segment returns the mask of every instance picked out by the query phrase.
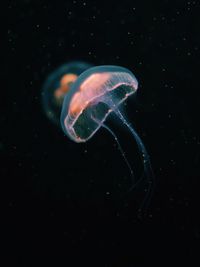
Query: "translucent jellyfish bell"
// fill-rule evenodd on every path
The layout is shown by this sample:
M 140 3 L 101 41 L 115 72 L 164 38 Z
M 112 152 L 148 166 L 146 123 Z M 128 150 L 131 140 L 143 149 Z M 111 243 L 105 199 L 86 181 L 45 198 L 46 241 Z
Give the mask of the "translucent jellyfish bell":
M 93 67 L 87 70 L 79 76 L 72 86 L 69 93 L 66 94 L 62 108 L 61 117 L 61 124 L 64 131 L 70 138 L 76 142 L 84 142 L 91 138 L 94 134 L 102 125 L 108 115 L 113 111 L 118 113 L 118 106 L 138 89 L 138 83 L 134 75 L 129 70 L 122 67 L 114 66 L 99 66 L 97 67 Z

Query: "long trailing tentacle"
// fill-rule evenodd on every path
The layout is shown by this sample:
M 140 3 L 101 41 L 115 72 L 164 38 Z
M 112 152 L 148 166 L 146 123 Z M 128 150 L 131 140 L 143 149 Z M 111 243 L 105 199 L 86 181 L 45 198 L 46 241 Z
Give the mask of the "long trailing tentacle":
M 118 146 L 119 151 L 120 151 L 122 156 L 123 156 L 125 162 L 130 172 L 132 180 L 132 184 L 133 186 L 136 182 L 133 170 L 123 150 L 121 144 L 120 144 L 118 139 L 115 133 L 107 126 L 103 123 L 97 119 L 95 118 L 91 115 L 92 119 L 97 123 L 103 127 L 108 131 L 109 131 L 114 138 Z
M 148 181 L 148 185 L 147 192 L 145 198 L 142 203 L 140 209 L 143 209 L 148 199 L 151 199 L 153 192 L 155 179 L 154 176 L 154 172 L 153 172 L 150 160 L 150 158 L 146 149 L 141 139 L 137 133 L 134 129 L 126 120 L 123 116 L 121 112 L 117 109 L 115 109 L 115 112 L 122 121 L 127 127 L 130 131 L 134 137 L 138 146 L 140 155 L 143 161 L 143 163 L 144 169 L 143 174 L 141 177 L 137 182 L 134 187 L 143 179 L 146 177 Z
M 107 126 L 104 124 L 102 124 L 102 128 L 103 127 L 109 131 L 114 138 L 118 146 L 118 148 L 120 151 L 125 161 L 126 165 L 127 165 L 131 175 L 132 181 L 132 185 L 135 185 L 136 181 L 135 178 L 134 173 L 130 164 L 121 146 L 117 137 L 113 131 Z
M 132 168 L 122 148 L 116 135 L 115 134 L 110 128 L 100 121 L 92 116 L 92 119 L 98 123 L 100 125 L 109 131 L 112 135 L 117 143 L 119 149 L 129 169 L 131 175 L 132 181 L 132 185 L 128 191 L 127 193 L 131 192 L 135 188 L 139 185 L 142 180 L 146 178 L 148 181 L 148 186 L 147 190 L 146 195 L 140 206 L 139 211 L 142 211 L 148 199 L 150 199 L 153 193 L 154 181 L 154 174 L 151 165 L 150 159 L 146 149 L 141 139 L 137 133 L 134 129 L 125 119 L 120 111 L 116 108 L 114 110 L 115 112 L 122 121 L 127 127 L 130 131 L 134 137 L 138 147 L 140 155 L 142 159 L 144 168 L 143 173 L 140 178 L 136 181 Z

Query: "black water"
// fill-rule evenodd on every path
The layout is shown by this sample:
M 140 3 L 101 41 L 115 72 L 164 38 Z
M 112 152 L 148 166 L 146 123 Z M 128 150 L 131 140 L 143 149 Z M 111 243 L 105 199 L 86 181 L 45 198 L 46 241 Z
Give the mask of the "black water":
M 7 238 L 10 266 L 115 266 L 119 267 L 146 266 L 173 266 L 185 263 L 196 267 L 199 260 L 200 227 L 199 212 L 199 163 L 200 159 L 199 114 L 199 62 L 198 58 L 200 46 L 199 39 L 199 4 L 195 1 L 105 1 L 37 1 L 9 1 L 8 43 L 4 57 L 4 71 L 1 76 L 6 82 L 6 88 L 2 84 L 1 92 L 2 110 L 0 114 L 1 128 L 0 152 L 1 160 L 1 181 L 7 184 L 2 187 L 7 213 L 6 234 Z M 132 123 L 143 141 L 149 153 L 155 175 L 155 191 L 145 214 L 139 216 L 137 209 L 144 196 L 145 182 L 129 195 L 124 194 L 131 184 L 128 170 L 111 135 L 105 129 L 100 130 L 87 144 L 76 144 L 70 140 L 46 118 L 41 105 L 41 87 L 49 73 L 64 63 L 73 60 L 81 60 L 97 65 L 120 65 L 132 70 L 139 82 L 138 96 L 129 99 L 124 109 L 127 120 Z M 141 163 L 134 140 L 128 132 L 116 122 L 110 121 L 110 125 L 117 135 L 135 171 L 136 175 L 140 175 Z

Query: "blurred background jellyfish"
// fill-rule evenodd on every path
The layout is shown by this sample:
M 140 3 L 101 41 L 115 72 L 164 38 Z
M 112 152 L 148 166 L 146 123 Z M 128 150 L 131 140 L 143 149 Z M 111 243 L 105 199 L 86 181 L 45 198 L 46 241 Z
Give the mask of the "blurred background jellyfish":
M 152 191 L 153 172 L 151 166 L 150 159 L 145 147 L 141 139 L 133 127 L 126 119 L 120 110 L 120 106 L 126 99 L 137 91 L 138 87 L 138 82 L 133 73 L 124 67 L 116 66 L 98 66 L 92 67 L 88 64 L 78 62 L 80 63 L 71 63 L 60 68 L 49 77 L 44 87 L 44 104 L 48 117 L 54 121 L 58 122 L 60 114 L 60 123 L 65 134 L 72 140 L 78 143 L 82 143 L 87 141 L 102 127 L 108 130 L 113 136 L 116 141 L 124 159 L 130 171 L 133 182 L 130 190 L 134 188 L 143 178 L 147 179 L 148 183 L 148 189 L 144 201 L 151 195 Z M 121 147 L 121 146 L 116 135 L 105 123 L 107 117 L 112 113 L 114 113 L 130 132 L 136 141 L 141 158 L 143 162 L 143 173 L 139 179 L 135 179 L 133 171 L 130 163 Z
M 79 61 L 75 61 L 65 64 L 64 64 L 50 74 L 44 84 L 42 94 L 42 99 L 44 111 L 49 119 L 53 122 L 58 126 L 60 125 L 60 114 L 63 101 L 65 95 L 69 90 L 71 86 L 75 81 L 79 75 L 93 65 L 83 62 Z

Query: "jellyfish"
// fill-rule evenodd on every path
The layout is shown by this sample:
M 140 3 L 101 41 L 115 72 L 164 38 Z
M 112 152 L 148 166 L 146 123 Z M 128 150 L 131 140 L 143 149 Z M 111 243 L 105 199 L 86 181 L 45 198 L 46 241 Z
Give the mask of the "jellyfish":
M 123 102 L 127 100 L 131 95 L 135 94 L 138 88 L 138 81 L 131 71 L 123 67 L 110 65 L 90 67 L 87 68 L 88 64 L 82 64 L 81 67 L 72 72 L 70 68 L 73 65 L 70 64 L 66 67 L 68 78 L 65 73 L 59 71 L 59 78 L 60 76 L 59 87 L 57 83 L 51 91 L 51 96 L 54 96 L 54 100 L 61 109 L 60 120 L 61 127 L 65 134 L 67 136 L 73 141 L 77 143 L 82 143 L 86 142 L 92 138 L 98 130 L 102 127 L 109 131 L 116 141 L 124 159 L 130 171 L 133 181 L 129 191 L 131 191 L 142 179 L 146 178 L 148 182 L 148 188 L 145 197 L 141 206 L 145 203 L 152 193 L 152 186 L 154 178 L 149 155 L 141 139 L 132 125 L 128 122 L 120 108 Z M 115 133 L 106 124 L 106 118 L 113 112 L 122 123 L 130 132 L 136 142 L 141 159 L 143 163 L 143 173 L 139 179 L 135 179 L 131 165 L 125 154 Z M 68 81 L 62 85 L 63 79 Z M 54 74 L 51 79 L 58 76 Z M 52 83 L 47 83 L 47 88 Z
M 44 84 L 42 92 L 42 103 L 44 111 L 46 115 L 50 120 L 51 121 L 58 126 L 60 125 L 60 114 L 63 101 L 65 95 L 69 90 L 71 86 L 75 81 L 79 75 L 93 65 L 80 61 L 74 61 L 66 64 L 61 65 L 59 68 L 50 74 Z

